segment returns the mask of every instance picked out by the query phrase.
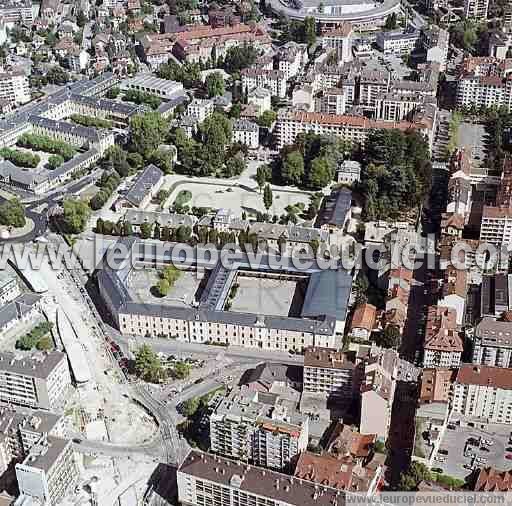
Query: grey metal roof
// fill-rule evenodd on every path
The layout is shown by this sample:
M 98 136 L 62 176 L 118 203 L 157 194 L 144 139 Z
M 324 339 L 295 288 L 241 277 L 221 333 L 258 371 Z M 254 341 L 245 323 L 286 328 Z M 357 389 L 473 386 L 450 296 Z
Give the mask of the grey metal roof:
M 322 224 L 334 225 L 340 227 L 344 225 L 347 215 L 350 211 L 352 194 L 351 191 L 345 188 L 340 189 L 331 193 L 331 195 L 325 198 L 320 220 Z
M 97 129 L 76 124 L 64 121 L 60 121 L 38 116 L 32 116 L 29 120 L 33 125 L 50 130 L 64 133 L 86 139 L 89 141 L 96 142 L 101 138 Z
M 30 450 L 22 465 L 36 468 L 48 472 L 71 443 L 71 440 L 52 436 L 47 436 L 33 446 Z
M 5 180 L 17 183 L 21 185 L 30 187 L 38 184 L 42 182 L 46 179 L 45 177 L 28 171 L 18 167 L 6 159 L 0 162 L 0 180 Z
M 176 228 L 180 226 L 186 226 L 193 227 L 198 219 L 194 215 L 190 215 L 174 213 L 167 213 L 152 211 L 146 211 L 135 209 L 128 209 L 125 214 L 124 219 L 134 225 L 139 225 L 146 222 L 149 223 L 157 223 L 161 226 L 167 226 L 171 228 Z
M 238 119 L 240 120 L 236 120 L 233 124 L 233 131 L 239 131 L 258 132 L 259 130 L 259 126 L 255 123 L 248 120 L 242 119 Z
M 141 171 L 137 176 L 134 182 L 123 198 L 135 206 L 138 207 L 152 189 L 160 180 L 164 174 L 157 166 L 150 164 Z
M 59 351 L 52 351 L 50 352 L 39 352 L 35 353 L 30 356 L 18 356 L 14 353 L 8 352 L 0 352 L 0 372 L 9 372 L 34 378 L 46 379 L 61 362 L 63 360 L 67 360 L 66 354 Z
M 352 277 L 345 271 L 324 270 L 311 274 L 309 280 L 301 313 L 302 317 L 310 317 L 314 318 L 323 315 L 331 316 L 337 320 L 343 321 L 346 319 L 347 307 L 352 285 Z
M 80 165 L 83 162 L 96 156 L 98 152 L 94 147 L 88 150 L 75 156 L 70 160 L 64 163 L 60 166 L 50 172 L 48 176 L 50 180 L 56 179 L 65 176 L 74 171 L 76 167 Z

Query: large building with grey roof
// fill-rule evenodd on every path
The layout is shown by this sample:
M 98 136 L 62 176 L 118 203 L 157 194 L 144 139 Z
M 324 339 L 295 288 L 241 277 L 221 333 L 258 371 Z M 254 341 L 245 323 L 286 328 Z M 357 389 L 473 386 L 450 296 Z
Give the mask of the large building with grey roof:
M 22 356 L 7 352 L 0 352 L 0 401 L 33 408 L 39 408 L 47 410 L 55 410 L 60 406 L 71 384 L 71 379 L 66 354 L 58 351 L 39 352 L 29 356 Z
M 341 506 L 345 504 L 347 493 L 330 487 L 280 473 L 195 450 L 192 450 L 178 469 L 177 477 L 179 502 L 185 506 L 204 506 L 208 505 L 225 506 L 257 505 L 274 506 Z
M 115 208 L 118 210 L 125 208 L 143 208 L 148 205 L 151 200 L 156 194 L 160 188 L 163 182 L 164 175 L 161 169 L 152 164 L 150 164 L 143 169 L 136 177 L 133 183 L 125 194 L 119 197 L 115 204 Z
M 512 368 L 512 325 L 507 312 L 507 318 L 502 321 L 487 317 L 483 318 L 477 325 L 474 330 L 472 356 L 471 363 L 506 368 Z
M 105 256 L 96 276 L 100 293 L 118 328 L 123 333 L 144 336 L 167 336 L 188 342 L 211 343 L 281 351 L 301 350 L 309 346 L 337 347 L 341 344 L 352 280 L 347 271 L 332 269 L 323 272 L 312 258 L 310 266 L 296 267 L 294 259 L 288 256 L 276 257 L 270 254 L 261 256 L 256 266 L 245 253 L 237 251 L 235 264 L 225 265 L 219 260 L 211 261 L 200 247 L 190 251 L 190 256 L 184 262 L 182 245 L 172 245 L 154 241 L 143 241 L 133 238 L 121 238 Z M 303 313 L 296 316 L 280 316 L 256 313 L 231 311 L 225 307 L 227 298 L 239 272 L 256 275 L 260 277 L 306 278 L 308 282 Z M 139 302 L 127 287 L 133 269 L 147 265 L 163 267 L 171 262 L 183 268 L 209 271 L 207 284 L 198 302 L 187 306 L 179 305 L 171 300 L 162 301 L 158 299 Z M 318 305 L 314 299 L 322 300 L 325 304 Z

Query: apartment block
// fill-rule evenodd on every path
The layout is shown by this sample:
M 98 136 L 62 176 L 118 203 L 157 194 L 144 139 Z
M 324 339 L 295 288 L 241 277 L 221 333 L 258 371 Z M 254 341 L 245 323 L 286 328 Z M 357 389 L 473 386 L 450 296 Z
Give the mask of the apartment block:
M 506 207 L 502 207 L 484 206 L 483 208 L 481 225 L 480 230 L 480 240 L 484 242 L 488 242 L 498 246 L 502 244 L 510 244 L 512 241 L 512 208 Z
M 484 21 L 487 19 L 489 0 L 464 0 L 464 9 L 463 14 L 465 19 L 473 19 L 479 21 Z
M 233 138 L 233 142 L 237 142 L 245 145 L 250 149 L 257 149 L 259 146 L 259 126 L 255 123 L 244 119 L 240 119 L 233 122 L 232 128 Z
M 507 368 L 512 368 L 512 323 L 508 318 L 502 321 L 487 317 L 481 320 L 475 328 L 473 338 L 472 363 L 487 366 Z
M 338 64 L 341 64 L 352 61 L 353 57 L 352 53 L 353 33 L 353 27 L 349 22 L 345 22 L 341 26 L 325 32 L 322 36 L 322 46 L 325 51 L 335 51 L 338 60 Z
M 44 411 L 33 410 L 26 408 L 19 408 L 14 409 L 8 406 L 0 406 L 0 473 L 4 473 L 12 461 L 21 462 L 28 454 L 30 450 L 41 438 L 45 434 L 56 436 L 62 436 L 64 432 L 64 418 L 59 415 Z
M 290 41 L 279 48 L 275 56 L 276 65 L 278 70 L 284 73 L 285 77 L 287 80 L 298 75 L 302 68 L 308 61 L 308 52 L 306 44 L 300 44 Z
M 325 394 L 329 397 L 340 399 L 348 400 L 352 399 L 354 392 L 355 356 L 351 353 L 346 353 L 330 348 L 317 348 L 314 347 L 306 349 L 304 360 L 304 392 Z
M 420 31 L 412 30 L 414 31 L 407 31 L 403 32 L 399 31 L 382 31 L 377 34 L 376 41 L 378 48 L 385 54 L 408 54 L 412 52 L 416 46 L 420 38 Z
M 8 1 L 1 2 L 0 7 L 0 16 L 4 23 L 25 23 L 30 26 L 34 22 L 34 17 L 32 3 L 30 0 Z
M 395 392 L 398 367 L 398 355 L 396 351 L 390 349 L 381 351 L 370 356 L 365 360 L 363 377 L 360 388 L 361 402 L 360 429 L 360 433 L 365 434 L 376 434 L 379 439 L 383 440 L 387 439 L 391 418 L 391 413 Z
M 6 271 L 0 271 L 0 307 L 11 302 L 18 297 L 21 293 L 20 287 L 17 281 L 15 276 L 10 274 Z
M 187 115 L 195 117 L 201 123 L 214 112 L 215 107 L 213 101 L 209 99 L 202 99 L 194 98 L 189 104 L 187 108 Z
M 298 412 L 296 402 L 282 398 L 275 394 L 256 391 L 243 391 L 236 389 L 221 401 L 210 417 L 210 433 L 211 451 L 224 456 L 261 466 L 280 470 L 288 468 L 292 459 L 307 448 L 309 433 L 309 418 Z
M 262 87 L 271 91 L 272 95 L 282 98 L 286 96 L 287 81 L 285 73 L 279 70 L 267 70 L 254 67 L 243 69 L 241 73 L 242 87 L 243 90 L 249 92 L 255 88 Z
M 310 481 L 249 465 L 195 450 L 192 450 L 178 469 L 177 475 L 178 493 L 178 499 L 183 506 L 312 506 L 342 506 L 345 502 L 345 497 L 347 493 L 322 484 L 317 484 Z
M 13 71 L 9 72 L 4 72 L 0 73 L 0 99 L 16 105 L 25 104 L 31 100 L 29 81 L 27 75 L 21 71 Z
M 79 478 L 79 471 L 75 459 L 72 441 L 56 437 L 43 435 L 41 439 L 33 446 L 23 462 L 15 465 L 16 476 L 21 496 L 37 500 L 48 506 L 56 506 L 74 486 Z
M 460 364 L 463 348 L 463 342 L 458 332 L 456 319 L 457 315 L 456 310 L 448 307 L 434 306 L 430 306 L 428 309 L 425 333 L 424 352 L 424 356 L 423 363 L 425 368 L 440 367 L 455 367 Z
M 407 119 L 415 111 L 422 107 L 425 102 L 424 97 L 420 94 L 414 94 L 406 95 L 394 93 L 386 93 L 375 99 L 375 112 L 377 120 L 392 121 L 402 121 Z
M 470 364 L 464 364 L 459 369 L 453 387 L 452 407 L 454 413 L 463 415 L 491 423 L 512 423 L 512 369 L 507 368 Z
M 71 384 L 71 379 L 66 354 L 58 351 L 53 351 L 48 353 L 43 352 L 34 354 L 28 357 L 17 356 L 13 353 L 5 352 L 0 352 L 0 400 L 18 405 L 49 410 L 57 408 L 62 401 Z

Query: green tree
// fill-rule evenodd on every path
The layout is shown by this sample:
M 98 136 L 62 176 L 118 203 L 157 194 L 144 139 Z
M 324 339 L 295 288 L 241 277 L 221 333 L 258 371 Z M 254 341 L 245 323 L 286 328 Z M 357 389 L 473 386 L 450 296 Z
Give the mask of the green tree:
M 310 186 L 315 189 L 320 189 L 326 186 L 333 180 L 334 174 L 335 169 L 332 160 L 326 157 L 318 157 L 312 160 L 308 177 Z
M 292 151 L 286 155 L 282 166 L 281 177 L 284 183 L 290 185 L 298 185 L 301 183 L 304 176 L 304 159 L 302 155 L 299 151 Z
M 67 232 L 75 234 L 83 232 L 90 216 L 91 210 L 85 201 L 77 199 L 66 199 L 63 204 L 63 223 Z
M 173 155 L 171 150 L 165 149 L 158 149 L 151 155 L 151 162 L 157 166 L 166 174 L 171 174 L 173 170 L 174 166 Z
M 151 238 L 153 229 L 153 223 L 145 222 L 140 225 L 140 231 L 142 240 L 143 239 L 147 239 Z
M 261 127 L 270 128 L 276 120 L 277 118 L 277 113 L 274 111 L 270 110 L 266 110 L 258 117 L 256 121 Z
M 135 353 L 135 373 L 141 378 L 146 381 L 156 383 L 163 379 L 165 375 L 162 365 L 155 352 L 147 345 L 142 345 Z
M 399 328 L 393 325 L 388 325 L 381 333 L 378 339 L 378 344 L 383 347 L 388 348 L 392 348 L 397 349 L 400 345 L 401 341 L 401 337 Z
M 137 170 L 142 168 L 144 165 L 144 159 L 140 153 L 134 152 L 132 153 L 128 153 L 125 157 L 125 158 L 128 163 L 132 168 Z
M 181 407 L 183 414 L 189 418 L 190 418 L 195 415 L 195 414 L 199 408 L 200 404 L 200 399 L 196 397 L 191 399 L 190 399 L 182 403 Z
M 173 374 L 175 378 L 180 379 L 185 379 L 190 375 L 190 371 L 191 369 L 190 364 L 186 362 L 180 361 L 175 364 L 173 368 Z
M 268 184 L 264 187 L 263 200 L 265 208 L 267 211 L 271 208 L 273 200 L 273 197 L 272 190 L 269 184 Z
M 316 41 L 316 21 L 314 17 L 308 17 L 310 16 L 304 18 L 304 31 L 305 41 L 309 46 L 313 45 Z
M 384 27 L 385 30 L 395 30 L 397 27 L 397 18 L 396 13 L 391 13 L 391 14 L 387 16 Z
M 225 167 L 223 172 L 225 177 L 232 177 L 237 176 L 243 173 L 247 166 L 243 158 L 238 156 L 234 156 L 226 160 Z
M 410 465 L 409 469 L 401 474 L 399 484 L 399 491 L 416 491 L 418 486 L 420 482 L 425 481 L 431 481 L 432 476 L 428 468 L 424 464 L 419 462 L 413 461 Z
M 145 159 L 149 159 L 150 157 L 164 140 L 168 130 L 168 126 L 167 122 L 160 114 L 153 112 L 147 112 L 147 113 L 135 115 L 130 122 L 131 136 L 132 142 L 135 148 Z
M 43 351 L 49 351 L 53 349 L 54 348 L 53 343 L 51 337 L 47 335 L 39 339 L 35 345 L 36 349 Z
M 124 221 L 123 226 L 123 235 L 125 236 L 129 236 L 133 235 L 133 228 L 132 224 L 128 221 Z
M 11 227 L 18 228 L 25 226 L 26 221 L 24 208 L 20 201 L 16 198 L 15 198 L 8 201 L 6 201 L 0 205 L 0 224 Z
M 64 163 L 64 158 L 60 155 L 51 155 L 48 159 L 48 169 L 53 170 L 57 168 Z
M 213 97 L 223 95 L 225 91 L 225 86 L 224 79 L 220 72 L 214 72 L 209 74 L 208 74 L 205 80 L 205 89 L 209 97 Z
M 224 68 L 228 73 L 233 74 L 251 66 L 255 63 L 258 56 L 257 50 L 251 45 L 245 43 L 242 45 L 230 47 L 227 51 L 224 61 Z
M 261 191 L 264 187 L 266 182 L 271 182 L 272 177 L 272 173 L 271 168 L 267 165 L 262 165 L 257 168 L 257 171 L 255 177 L 259 190 Z
M 159 279 L 156 285 L 156 289 L 159 295 L 163 297 L 164 296 L 166 296 L 169 292 L 171 288 L 170 284 L 168 280 L 164 278 L 160 278 L 162 279 Z

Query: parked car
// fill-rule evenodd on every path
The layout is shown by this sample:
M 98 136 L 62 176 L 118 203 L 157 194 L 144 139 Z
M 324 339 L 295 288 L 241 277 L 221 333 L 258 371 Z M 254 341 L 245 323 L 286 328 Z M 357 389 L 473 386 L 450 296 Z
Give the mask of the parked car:
M 506 454 L 505 457 L 507 460 L 512 460 L 512 454 Z

